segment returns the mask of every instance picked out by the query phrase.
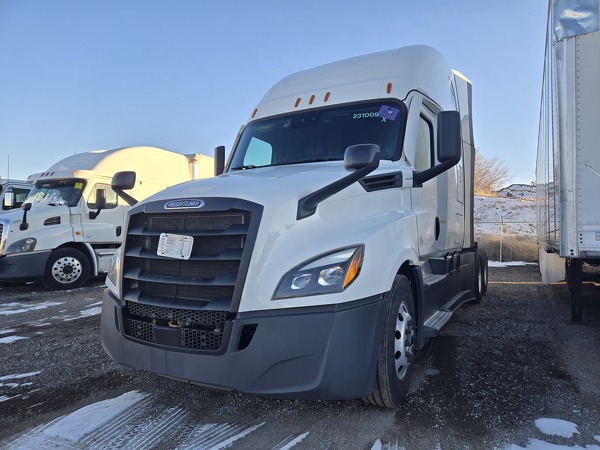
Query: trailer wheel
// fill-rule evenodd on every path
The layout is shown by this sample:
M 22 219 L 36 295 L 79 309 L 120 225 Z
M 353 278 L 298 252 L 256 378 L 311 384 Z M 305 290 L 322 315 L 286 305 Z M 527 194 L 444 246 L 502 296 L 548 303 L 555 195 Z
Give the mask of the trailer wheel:
M 44 277 L 44 284 L 51 289 L 60 290 L 72 289 L 80 287 L 86 282 L 90 275 L 90 263 L 87 257 L 81 251 L 71 248 L 60 248 L 55 250 L 51 253 L 46 265 L 46 269 Z
M 488 269 L 487 258 L 482 254 L 478 254 L 476 257 L 476 271 L 477 271 L 475 279 L 475 298 L 472 302 L 477 304 L 481 303 L 483 297 L 487 291 L 488 275 Z
M 412 363 L 416 350 L 416 328 L 413 296 L 410 283 L 406 277 L 398 275 L 388 296 L 388 305 L 384 325 L 384 330 L 377 361 L 376 378 L 374 389 L 370 396 L 363 398 L 366 402 L 382 407 L 397 408 L 402 404 L 408 392 L 412 371 Z

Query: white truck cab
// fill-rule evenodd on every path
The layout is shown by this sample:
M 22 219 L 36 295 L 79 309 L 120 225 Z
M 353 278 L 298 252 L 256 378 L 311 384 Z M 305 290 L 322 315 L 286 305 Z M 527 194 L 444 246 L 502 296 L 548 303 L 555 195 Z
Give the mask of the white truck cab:
M 113 254 L 121 243 L 123 227 L 129 204 L 117 196 L 111 187 L 112 177 L 117 172 L 125 169 L 136 170 L 137 178 L 131 194 L 142 199 L 169 186 L 203 176 L 211 176 L 214 171 L 212 157 L 201 155 L 184 155 L 152 147 L 141 146 L 76 154 L 59 161 L 44 172 L 30 176 L 33 187 L 23 203 L 23 207 L 0 216 L 0 282 L 19 282 L 42 279 L 48 287 L 55 289 L 68 289 L 80 286 L 90 277 L 106 272 Z M 102 196 L 102 205 L 97 205 L 97 194 Z
M 31 182 L 22 180 L 6 179 L 0 178 L 0 215 L 1 215 L 7 212 L 21 207 L 28 195 L 32 187 Z
M 362 397 L 379 406 L 397 407 L 407 393 L 414 355 L 429 338 L 436 335 L 462 303 L 481 300 L 487 281 L 487 263 L 473 239 L 473 139 L 471 121 L 471 85 L 467 79 L 451 69 L 440 53 L 427 46 L 414 46 L 352 58 L 293 74 L 277 83 L 261 100 L 237 138 L 223 175 L 168 188 L 129 209 L 123 244 L 109 270 L 102 308 L 102 339 L 105 350 L 117 362 L 178 379 L 250 393 L 309 399 L 346 399 Z

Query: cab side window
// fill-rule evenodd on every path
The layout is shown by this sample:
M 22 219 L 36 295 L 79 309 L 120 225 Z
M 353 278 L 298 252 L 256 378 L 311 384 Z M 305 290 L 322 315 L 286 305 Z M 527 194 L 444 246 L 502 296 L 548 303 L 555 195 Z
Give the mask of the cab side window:
M 15 196 L 15 206 L 20 208 L 26 199 L 31 189 L 15 188 L 13 189 Z
M 432 166 L 433 154 L 433 129 L 432 125 L 425 117 L 421 116 L 420 118 L 417 141 L 417 146 L 414 165 L 416 171 L 422 171 L 428 169 Z
M 98 183 L 93 189 L 88 197 L 87 202 L 88 208 L 92 210 L 97 209 L 96 204 L 96 189 L 104 189 L 106 193 L 106 209 L 111 209 L 116 208 L 118 203 L 118 199 L 117 195 L 108 184 Z

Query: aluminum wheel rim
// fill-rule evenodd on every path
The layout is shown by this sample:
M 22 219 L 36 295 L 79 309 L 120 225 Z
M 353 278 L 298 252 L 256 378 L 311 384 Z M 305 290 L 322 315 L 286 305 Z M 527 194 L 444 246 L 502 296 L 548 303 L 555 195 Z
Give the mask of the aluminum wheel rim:
M 396 320 L 394 347 L 394 356 L 396 373 L 399 379 L 403 379 L 408 369 L 413 352 L 414 331 L 413 320 L 410 314 L 406 303 L 402 302 L 399 309 Z
M 62 257 L 55 261 L 51 269 L 52 276 L 57 282 L 65 284 L 72 283 L 80 277 L 82 273 L 82 269 L 81 262 L 77 259 L 73 257 Z

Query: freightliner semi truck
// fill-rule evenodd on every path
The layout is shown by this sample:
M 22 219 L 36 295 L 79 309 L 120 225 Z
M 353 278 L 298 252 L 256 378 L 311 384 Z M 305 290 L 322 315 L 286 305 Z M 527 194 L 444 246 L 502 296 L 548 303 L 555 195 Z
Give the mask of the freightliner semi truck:
M 213 157 L 197 154 L 187 156 L 155 147 L 139 146 L 74 154 L 54 164 L 46 171 L 31 176 L 32 188 L 21 209 L 10 211 L 0 216 L 0 282 L 13 284 L 41 279 L 50 289 L 71 289 L 83 285 L 88 278 L 106 272 L 113 254 L 121 243 L 123 227 L 129 204 L 116 196 L 110 185 L 114 174 L 119 171 L 128 170 L 137 171 L 137 181 L 131 193 L 139 198 L 144 198 L 169 186 L 203 176 L 212 176 L 214 172 Z
M 463 302 L 480 302 L 487 286 L 487 260 L 475 243 L 473 233 L 473 143 L 470 81 L 451 68 L 439 52 L 427 46 L 414 46 L 352 58 L 292 74 L 274 85 L 264 96 L 237 137 L 222 175 L 169 188 L 133 206 L 128 213 L 123 244 L 110 266 L 102 308 L 102 339 L 105 350 L 117 362 L 181 380 L 248 393 L 307 399 L 361 399 L 386 407 L 398 407 L 407 393 L 415 354 L 430 338 L 436 336 Z M 131 181 L 118 174 L 113 181 L 114 189 L 126 190 Z
M 539 266 L 543 281 L 549 283 L 566 279 L 571 299 L 571 316 L 574 321 L 581 321 L 583 309 L 583 281 L 587 279 L 600 280 L 597 274 L 600 263 L 600 204 L 597 197 L 600 192 L 600 88 L 599 1 L 549 0 L 545 58 L 536 169 L 537 223 L 539 251 Z

